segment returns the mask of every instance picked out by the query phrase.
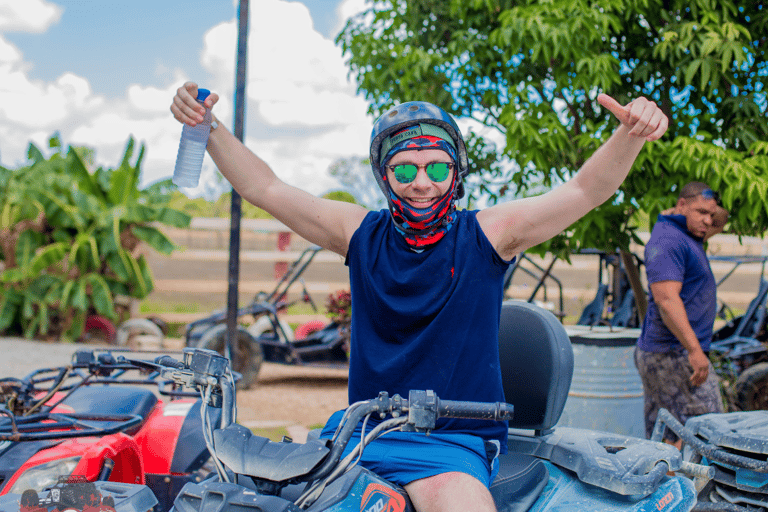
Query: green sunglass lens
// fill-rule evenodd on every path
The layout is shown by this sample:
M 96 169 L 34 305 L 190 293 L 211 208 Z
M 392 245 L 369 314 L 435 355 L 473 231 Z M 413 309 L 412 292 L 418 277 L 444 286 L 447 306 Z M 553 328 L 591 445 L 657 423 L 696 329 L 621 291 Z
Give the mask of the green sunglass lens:
M 427 174 L 432 181 L 437 182 L 441 182 L 445 180 L 449 175 L 450 167 L 448 163 L 441 162 L 432 163 L 426 166 L 426 170 Z
M 404 184 L 412 182 L 415 178 L 417 174 L 418 170 L 417 166 L 413 165 L 406 164 L 394 166 L 393 170 L 396 180 L 400 183 Z

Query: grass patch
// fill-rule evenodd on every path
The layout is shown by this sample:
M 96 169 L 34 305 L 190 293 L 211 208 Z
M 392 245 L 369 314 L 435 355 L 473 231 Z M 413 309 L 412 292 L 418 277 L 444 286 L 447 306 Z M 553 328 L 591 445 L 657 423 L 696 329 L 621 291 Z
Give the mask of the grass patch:
M 168 323 L 168 331 L 166 335 L 167 337 L 176 338 L 182 338 L 185 336 L 187 324 L 183 323 Z
M 139 309 L 140 313 L 145 314 L 176 313 L 199 313 L 202 311 L 200 303 L 178 302 L 174 303 L 167 301 L 158 301 L 150 299 L 146 299 L 140 302 Z
M 267 438 L 271 440 L 276 442 L 280 442 L 284 436 L 289 436 L 288 430 L 284 427 L 277 427 L 273 428 L 251 428 L 250 430 L 256 435 Z
M 316 304 L 318 308 L 317 313 L 313 310 L 310 304 L 303 302 L 298 302 L 288 307 L 285 314 L 292 315 L 303 315 L 326 314 L 325 303 L 319 303 L 316 299 Z

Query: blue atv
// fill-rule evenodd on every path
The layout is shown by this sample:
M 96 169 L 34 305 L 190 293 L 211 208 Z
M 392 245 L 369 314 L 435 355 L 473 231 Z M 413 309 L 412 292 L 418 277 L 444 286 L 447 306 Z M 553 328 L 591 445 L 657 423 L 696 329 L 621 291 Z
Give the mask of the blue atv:
M 690 418 L 684 426 L 666 410 L 661 409 L 651 439 L 661 440 L 667 427 L 683 441 L 683 451 L 685 460 L 709 466 L 713 472 L 713 477 L 698 489 L 698 502 L 695 511 L 751 512 L 768 510 L 768 411 L 764 410 L 710 414 Z
M 500 456 L 500 470 L 490 489 L 499 511 L 690 511 L 696 503 L 696 483 L 703 486 L 713 474 L 713 468 L 684 461 L 681 453 L 668 444 L 590 430 L 555 427 L 565 403 L 573 371 L 573 355 L 567 334 L 555 315 L 526 302 L 510 301 L 503 306 L 499 346 L 507 400 L 513 404 L 443 401 L 432 392 L 413 390 L 407 398 L 383 394 L 350 407 L 333 440 L 322 440 L 312 432 L 306 443 L 272 442 L 235 423 L 235 390 L 228 361 L 213 350 L 184 348 L 184 362 L 177 362 L 166 356 L 156 361 L 164 376 L 179 384 L 196 388 L 210 407 L 221 408 L 221 428 L 208 427 L 205 437 L 218 471 L 203 482 L 186 484 L 173 503 L 178 512 L 216 511 L 221 512 L 299 512 L 365 511 L 382 510 L 402 512 L 414 510 L 406 491 L 356 464 L 357 452 L 390 428 L 429 433 L 439 416 L 509 421 L 509 452 Z M 348 457 L 341 457 L 359 421 L 371 415 L 385 418 Z M 116 512 L 137 510 L 133 503 L 115 498 Z M 684 473 L 688 476 L 668 476 L 668 472 Z

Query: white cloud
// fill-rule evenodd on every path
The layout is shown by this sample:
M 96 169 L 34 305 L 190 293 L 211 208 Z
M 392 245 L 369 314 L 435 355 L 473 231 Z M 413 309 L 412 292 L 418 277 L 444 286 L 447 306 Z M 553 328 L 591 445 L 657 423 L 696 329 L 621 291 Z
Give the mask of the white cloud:
M 24 163 L 27 144 L 32 141 L 44 148 L 46 139 L 55 131 L 60 131 L 65 144 L 84 145 L 95 148 L 97 165 L 117 166 L 129 135 L 146 144 L 147 152 L 143 164 L 143 185 L 172 175 L 182 125 L 173 119 L 169 107 L 177 88 L 189 79 L 218 93 L 221 98 L 215 109 L 217 117 L 231 128 L 236 57 L 237 25 L 235 20 L 213 26 L 202 37 L 201 65 L 211 76 L 193 77 L 183 69 L 165 70 L 165 78 L 143 77 L 137 80 L 130 74 L 130 63 L 104 62 L 108 66 L 114 66 L 116 80 L 126 76 L 124 95 L 112 99 L 94 93 L 87 77 L 66 73 L 51 81 L 31 79 L 29 72 L 36 63 L 26 62 L 21 51 L 1 36 L 9 30 L 43 31 L 59 20 L 63 9 L 43 0 L 0 0 L 0 161 L 4 166 L 13 167 Z M 251 14 L 247 69 L 246 144 L 268 162 L 281 178 L 317 195 L 337 186 L 327 174 L 328 166 L 337 158 L 366 154 L 372 121 L 366 114 L 367 105 L 355 92 L 355 86 L 349 82 L 340 49 L 314 30 L 308 9 L 302 3 L 279 0 L 264 0 L 250 5 Z M 213 162 L 206 156 L 202 178 L 213 183 Z M 337 12 L 346 12 L 362 0 L 347 0 Z M 161 62 L 161 56 L 141 56 Z
M 21 54 L 17 48 L 13 45 L 6 41 L 0 36 L 0 65 L 9 65 L 21 61 Z
M 368 4 L 368 0 L 343 0 L 337 8 L 337 17 L 339 22 L 333 32 L 334 34 L 338 34 L 341 30 L 346 22 L 346 20 L 353 16 L 366 10 L 370 7 Z
M 372 120 L 366 115 L 367 103 L 355 94 L 355 86 L 349 82 L 340 49 L 313 29 L 310 13 L 303 4 L 278 0 L 265 0 L 251 6 L 250 33 L 248 42 L 246 136 L 249 128 L 262 132 L 266 130 L 290 131 L 290 138 L 266 141 L 247 136 L 247 145 L 264 159 L 282 179 L 313 193 L 321 193 L 337 185 L 327 174 L 328 166 L 337 158 L 366 154 Z M 219 24 L 206 33 L 202 64 L 214 77 L 214 84 L 207 84 L 223 97 L 215 109 L 217 117 L 230 119 L 234 84 L 237 31 L 236 21 Z
M 0 0 L 0 31 L 7 32 L 15 31 L 22 32 L 40 33 L 44 32 L 52 25 L 58 22 L 63 11 L 61 7 L 53 3 L 42 0 Z

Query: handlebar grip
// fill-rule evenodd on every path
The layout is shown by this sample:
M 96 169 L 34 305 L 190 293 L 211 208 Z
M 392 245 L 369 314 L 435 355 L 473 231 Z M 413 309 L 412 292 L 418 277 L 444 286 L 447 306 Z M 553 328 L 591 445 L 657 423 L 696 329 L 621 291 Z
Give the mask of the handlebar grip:
M 491 403 L 484 403 L 446 400 L 439 400 L 438 413 L 439 417 L 445 417 L 467 419 L 492 420 L 497 421 L 507 421 L 513 419 L 513 405 L 501 402 Z
M 680 471 L 681 472 L 691 477 L 698 478 L 703 478 L 709 480 L 715 477 L 715 470 L 714 466 L 709 466 L 682 461 Z
M 155 358 L 154 362 L 159 365 L 173 368 L 178 369 L 184 369 L 184 364 L 170 356 L 166 355 Z

